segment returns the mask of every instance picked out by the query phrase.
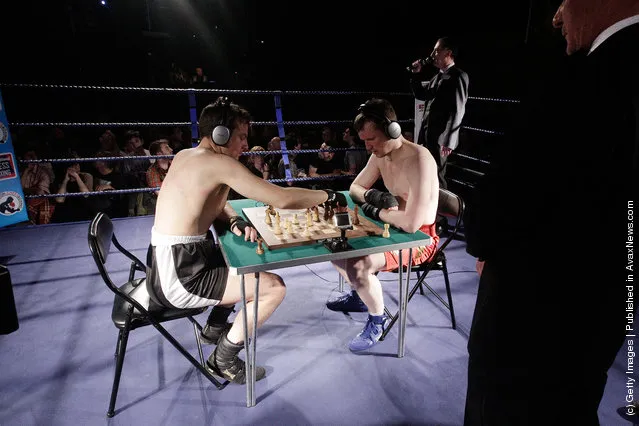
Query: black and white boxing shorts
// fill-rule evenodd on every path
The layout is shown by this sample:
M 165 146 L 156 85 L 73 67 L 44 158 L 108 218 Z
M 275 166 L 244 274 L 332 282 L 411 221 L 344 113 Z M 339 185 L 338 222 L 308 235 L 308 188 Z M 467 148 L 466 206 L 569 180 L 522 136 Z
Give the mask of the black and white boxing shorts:
M 226 286 L 228 275 L 228 270 L 220 249 L 215 244 L 210 231 L 203 235 L 191 236 L 177 236 L 160 234 L 153 226 L 152 232 L 149 270 L 147 274 L 147 288 L 150 296 L 153 301 L 165 307 L 186 308 L 196 308 L 215 305 L 219 303 L 223 296 Z

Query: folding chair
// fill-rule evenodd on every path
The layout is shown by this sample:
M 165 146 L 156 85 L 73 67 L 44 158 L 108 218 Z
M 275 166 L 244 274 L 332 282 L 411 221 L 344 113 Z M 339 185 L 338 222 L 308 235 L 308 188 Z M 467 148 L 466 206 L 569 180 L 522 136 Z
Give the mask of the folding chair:
M 430 261 L 423 263 L 412 268 L 417 274 L 417 281 L 410 291 L 408 297 L 409 302 L 419 288 L 420 294 L 424 296 L 424 286 L 449 310 L 451 318 L 452 328 L 456 330 L 456 323 L 452 297 L 450 287 L 446 258 L 444 251 L 451 241 L 456 238 L 460 228 L 464 211 L 464 202 L 459 196 L 445 189 L 440 189 L 437 213 L 447 218 L 452 218 L 454 221 L 453 229 L 448 231 L 448 235 L 444 242 L 440 244 Z M 445 301 L 425 280 L 429 272 L 435 270 L 442 270 L 444 278 L 448 302 Z M 391 317 L 391 321 L 379 340 L 384 339 L 399 317 L 399 311 L 393 316 L 386 306 L 385 309 L 386 314 Z
M 204 375 L 219 389 L 223 389 L 229 382 L 220 382 L 204 368 L 204 359 L 201 344 L 198 335 L 203 327 L 192 317 L 206 311 L 207 307 L 192 309 L 169 309 L 158 305 L 150 299 L 146 287 L 145 278 L 135 278 L 136 271 L 146 272 L 146 266 L 137 258 L 121 246 L 114 234 L 112 221 L 106 214 L 99 212 L 90 223 L 88 237 L 89 247 L 99 271 L 106 285 L 115 295 L 112 311 L 112 320 L 115 326 L 119 331 L 115 354 L 116 362 L 114 378 L 107 416 L 112 418 L 115 414 L 115 405 L 128 339 L 129 332 L 135 329 L 151 325 L 179 351 L 188 361 Z M 193 324 L 199 355 L 199 362 L 160 324 L 182 318 L 186 318 Z M 131 261 L 129 276 L 127 282 L 119 287 L 114 284 L 109 275 L 106 268 L 106 262 L 112 244 Z

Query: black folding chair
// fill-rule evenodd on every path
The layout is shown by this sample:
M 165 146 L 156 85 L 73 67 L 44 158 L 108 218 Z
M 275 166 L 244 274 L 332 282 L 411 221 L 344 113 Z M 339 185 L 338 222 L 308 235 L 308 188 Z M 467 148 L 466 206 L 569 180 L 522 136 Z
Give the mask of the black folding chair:
M 192 317 L 206 311 L 207 307 L 192 309 L 169 309 L 158 305 L 150 299 L 146 287 L 145 278 L 135 278 L 136 271 L 146 272 L 146 266 L 138 258 L 122 247 L 114 235 L 113 224 L 109 217 L 103 213 L 98 213 L 90 223 L 88 237 L 89 247 L 99 271 L 106 285 L 115 295 L 112 312 L 112 320 L 115 326 L 119 331 L 115 354 L 116 362 L 115 373 L 107 416 L 112 418 L 115 414 L 115 405 L 128 339 L 129 332 L 135 329 L 151 325 L 179 351 L 188 361 L 204 375 L 219 389 L 223 389 L 229 382 L 219 382 L 204 366 L 204 360 L 201 343 L 198 337 L 202 326 Z M 199 362 L 160 324 L 182 318 L 186 318 L 192 323 L 198 348 Z M 106 268 L 106 263 L 111 243 L 123 254 L 131 260 L 129 276 L 127 282 L 119 287 L 114 284 L 110 277 Z
M 411 270 L 417 272 L 417 281 L 410 291 L 408 297 L 409 302 L 419 288 L 420 294 L 424 296 L 424 286 L 449 310 L 451 318 L 452 328 L 456 330 L 456 323 L 445 253 L 444 251 L 451 241 L 456 238 L 461 225 L 464 212 L 464 202 L 459 196 L 445 189 L 440 189 L 437 213 L 442 216 L 454 219 L 454 224 L 452 230 L 444 231 L 448 233 L 447 237 L 439 246 L 437 250 L 429 261 L 413 267 Z M 443 271 L 447 296 L 448 301 L 445 301 L 425 280 L 429 272 L 435 270 Z M 385 309 L 386 315 L 391 316 L 391 321 L 379 340 L 384 339 L 399 317 L 399 311 L 393 316 L 386 306 Z

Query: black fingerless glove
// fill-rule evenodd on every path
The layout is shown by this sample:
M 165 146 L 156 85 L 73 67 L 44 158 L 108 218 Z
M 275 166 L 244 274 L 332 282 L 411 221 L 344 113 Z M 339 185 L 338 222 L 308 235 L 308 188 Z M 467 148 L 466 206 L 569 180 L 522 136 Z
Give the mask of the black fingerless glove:
M 236 226 L 243 234 L 244 232 L 246 227 L 250 226 L 251 225 L 240 216 L 234 216 L 230 218 L 229 228 L 232 232 L 234 226 Z
M 374 219 L 379 220 L 380 220 L 380 213 L 381 209 L 376 207 L 369 203 L 364 203 L 361 207 L 362 212 L 367 216 Z
M 329 189 L 322 190 L 327 193 L 328 197 L 326 203 L 334 207 L 338 206 L 343 207 L 347 207 L 348 205 L 345 195 L 339 192 L 334 191 Z
M 387 192 L 380 191 L 376 189 L 370 189 L 365 192 L 364 196 L 366 203 L 372 204 L 375 207 L 382 209 L 388 209 L 393 207 L 397 207 L 399 204 L 396 198 L 391 194 Z

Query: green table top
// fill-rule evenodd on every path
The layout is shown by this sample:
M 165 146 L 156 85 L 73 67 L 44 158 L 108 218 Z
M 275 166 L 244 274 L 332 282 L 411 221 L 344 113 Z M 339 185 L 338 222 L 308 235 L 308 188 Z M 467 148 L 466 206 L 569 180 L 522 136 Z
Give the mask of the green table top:
M 431 237 L 420 231 L 412 234 L 390 227 L 390 237 L 374 236 L 348 238 L 349 243 L 354 249 L 348 251 L 333 253 L 321 243 L 271 250 L 264 246 L 264 254 L 260 255 L 256 253 L 257 244 L 249 241 L 244 241 L 243 237 L 239 237 L 228 231 L 218 236 L 222 250 L 231 274 L 238 275 L 301 265 L 362 256 L 366 255 L 427 245 L 431 244 Z M 245 218 L 242 209 L 264 205 L 248 198 L 242 200 L 232 200 L 228 202 L 237 213 Z M 350 208 L 354 208 L 354 204 L 346 190 L 345 192 Z M 384 223 L 370 219 L 382 228 Z M 406 250 L 405 255 L 409 255 Z

